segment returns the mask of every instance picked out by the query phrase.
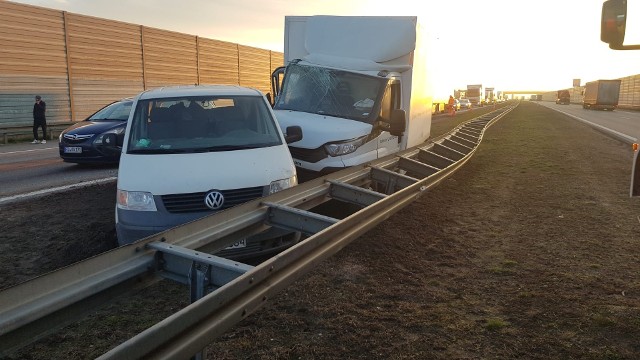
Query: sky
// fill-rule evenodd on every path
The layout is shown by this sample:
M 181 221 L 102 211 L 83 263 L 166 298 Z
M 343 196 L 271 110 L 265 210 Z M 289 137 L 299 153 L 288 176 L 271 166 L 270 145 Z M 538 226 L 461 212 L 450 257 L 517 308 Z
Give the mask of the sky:
M 581 83 L 600 79 L 617 78 L 640 74 L 640 51 L 618 51 L 610 49 L 599 39 L 602 0 L 439 0 L 417 2 L 413 0 L 314 0 L 113 0 L 12 0 L 16 2 L 137 24 L 277 51 L 283 51 L 284 15 L 354 15 L 365 16 L 388 15 L 418 16 L 432 47 L 428 51 L 429 77 L 435 97 L 446 97 L 456 89 L 465 89 L 467 84 L 479 84 L 499 90 L 524 90 L 551 91 L 571 87 L 574 79 L 581 79 Z M 637 28 L 632 28 L 633 34 L 640 33 L 640 14 Z M 630 3 L 640 4 L 640 0 L 629 0 Z M 627 34 L 631 34 L 628 23 Z

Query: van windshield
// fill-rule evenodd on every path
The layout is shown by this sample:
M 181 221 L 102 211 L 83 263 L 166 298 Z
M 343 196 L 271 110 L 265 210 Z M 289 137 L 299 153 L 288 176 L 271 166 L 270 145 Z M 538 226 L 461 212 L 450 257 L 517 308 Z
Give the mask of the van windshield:
M 277 130 L 277 126 L 265 101 L 260 96 L 198 96 L 196 97 L 183 97 L 139 100 L 132 120 L 127 153 L 135 154 L 183 153 L 227 151 L 275 146 L 284 144 Z
M 379 77 L 321 67 L 290 64 L 287 68 L 281 92 L 274 107 L 277 110 L 289 110 L 312 113 L 351 119 L 369 123 L 374 123 L 379 112 L 380 102 L 387 83 L 387 79 Z

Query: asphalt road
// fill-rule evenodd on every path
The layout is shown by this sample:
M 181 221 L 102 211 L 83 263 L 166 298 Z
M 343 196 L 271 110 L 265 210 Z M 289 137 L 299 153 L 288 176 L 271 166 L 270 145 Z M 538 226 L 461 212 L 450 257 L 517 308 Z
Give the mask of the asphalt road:
M 35 192 L 53 189 L 64 189 L 71 186 L 80 186 L 87 183 L 106 181 L 113 181 L 117 175 L 117 166 L 113 165 L 107 166 L 82 166 L 63 162 L 58 153 L 58 144 L 55 139 L 45 144 L 38 144 L 24 143 L 4 145 L 0 145 L 0 204 L 17 198 L 33 196 Z
M 629 142 L 638 142 L 640 138 L 640 112 L 620 109 L 613 111 L 589 110 L 585 109 L 579 104 L 561 105 L 550 102 L 539 102 L 539 104 L 563 113 L 572 117 L 577 120 L 589 123 L 591 125 L 597 125 L 616 132 L 620 134 L 620 139 Z

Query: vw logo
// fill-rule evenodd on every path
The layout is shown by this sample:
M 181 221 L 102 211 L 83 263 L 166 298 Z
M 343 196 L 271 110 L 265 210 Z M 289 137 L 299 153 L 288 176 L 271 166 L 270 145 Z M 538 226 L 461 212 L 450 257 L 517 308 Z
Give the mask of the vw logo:
M 210 191 L 205 197 L 204 201 L 207 207 L 213 210 L 215 210 L 219 209 L 223 206 L 224 202 L 224 198 L 223 194 L 217 191 Z

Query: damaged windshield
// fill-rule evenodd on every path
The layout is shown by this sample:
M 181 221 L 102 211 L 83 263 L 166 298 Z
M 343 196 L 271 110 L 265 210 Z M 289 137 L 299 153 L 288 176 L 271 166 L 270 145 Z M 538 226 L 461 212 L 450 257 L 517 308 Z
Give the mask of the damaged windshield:
M 283 88 L 278 98 L 274 108 L 278 110 L 291 110 L 352 119 L 369 123 L 373 123 L 377 117 L 380 99 L 386 86 L 387 79 L 383 78 L 321 67 L 307 66 L 296 64 L 292 64 L 287 67 Z

